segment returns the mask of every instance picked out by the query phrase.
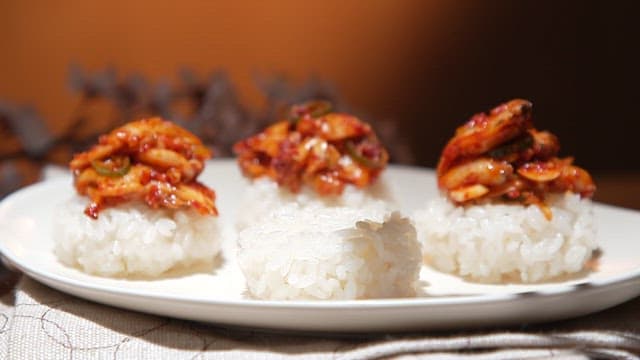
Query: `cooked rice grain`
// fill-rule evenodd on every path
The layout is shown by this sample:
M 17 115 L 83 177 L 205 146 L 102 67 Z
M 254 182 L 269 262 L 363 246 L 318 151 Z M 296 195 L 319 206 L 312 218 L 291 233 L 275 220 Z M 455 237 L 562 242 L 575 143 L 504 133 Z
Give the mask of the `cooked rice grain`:
M 236 228 L 241 230 L 260 221 L 275 210 L 292 203 L 302 206 L 329 207 L 346 207 L 359 208 L 382 205 L 393 201 L 383 178 L 367 189 L 359 189 L 352 185 L 346 186 L 342 194 L 338 196 L 320 196 L 305 186 L 299 193 L 292 193 L 288 189 L 279 187 L 275 181 L 267 178 L 260 178 L 255 180 L 250 180 L 240 200 L 239 211 L 236 215 Z
M 105 276 L 126 276 L 130 275 L 157 276 L 173 268 L 190 266 L 199 263 L 211 263 L 220 251 L 220 235 L 217 217 L 203 216 L 192 210 L 186 211 L 181 210 L 153 209 L 142 203 L 131 203 L 104 209 L 96 221 L 83 214 L 87 199 L 76 196 L 62 206 L 54 221 L 55 253 L 64 264 L 77 267 L 88 273 Z
M 420 246 L 416 239 L 415 229 L 407 218 L 403 218 L 397 213 L 390 214 L 381 206 L 361 210 L 345 207 L 303 206 L 289 204 L 274 212 L 262 222 L 248 227 L 239 234 L 238 262 L 246 278 L 249 292 L 254 298 L 274 300 L 338 300 L 401 297 L 415 296 L 421 263 Z
M 551 221 L 547 220 L 538 207 L 507 204 L 488 204 L 463 207 L 454 205 L 443 197 L 432 201 L 423 209 L 416 212 L 413 217 L 418 233 L 418 239 L 422 242 L 425 261 L 440 271 L 457 274 L 480 282 L 498 282 L 505 281 L 538 282 L 581 271 L 597 247 L 591 201 L 574 194 L 569 193 L 550 197 L 549 203 L 553 216 Z

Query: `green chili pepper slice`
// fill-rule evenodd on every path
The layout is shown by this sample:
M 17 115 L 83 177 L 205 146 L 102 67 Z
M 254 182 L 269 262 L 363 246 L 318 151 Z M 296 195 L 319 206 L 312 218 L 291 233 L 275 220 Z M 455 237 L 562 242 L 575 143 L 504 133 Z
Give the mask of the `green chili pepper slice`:
M 131 165 L 130 160 L 128 156 L 121 157 L 117 157 L 112 159 L 108 159 L 104 161 L 100 160 L 95 160 L 91 161 L 91 165 L 96 172 L 100 175 L 110 177 L 121 177 L 125 175 L 130 171 Z
M 351 141 L 345 141 L 345 147 L 348 154 L 353 160 L 362 165 L 368 168 L 373 169 L 381 168 L 383 165 L 382 161 L 377 161 L 373 159 L 367 157 L 360 152 L 355 144 Z
M 330 102 L 322 100 L 313 100 L 315 101 L 310 101 L 300 104 L 292 106 L 289 112 L 289 118 L 292 122 L 297 123 L 300 119 L 306 115 L 308 115 L 313 118 L 316 118 L 325 115 L 329 113 L 333 110 L 333 106 Z

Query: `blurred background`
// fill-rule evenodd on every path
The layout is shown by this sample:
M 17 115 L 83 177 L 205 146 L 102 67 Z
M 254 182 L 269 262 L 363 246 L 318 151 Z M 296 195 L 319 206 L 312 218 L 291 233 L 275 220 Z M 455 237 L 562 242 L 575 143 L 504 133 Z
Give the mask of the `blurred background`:
M 474 114 L 517 96 L 533 101 L 535 127 L 552 131 L 561 138 L 561 155 L 575 155 L 576 163 L 592 171 L 599 187 L 598 200 L 640 209 L 640 162 L 637 148 L 640 125 L 635 116 L 638 92 L 636 2 L 536 1 L 291 1 L 192 1 L 168 2 L 146 1 L 0 1 L 0 149 L 0 186 L 4 193 L 37 179 L 42 163 L 67 161 L 71 151 L 86 145 L 97 132 L 141 114 L 155 113 L 178 119 L 221 146 L 218 154 L 225 155 L 234 138 L 273 121 L 279 106 L 314 96 L 327 98 L 372 122 L 392 151 L 394 162 L 434 167 L 444 145 L 457 127 Z

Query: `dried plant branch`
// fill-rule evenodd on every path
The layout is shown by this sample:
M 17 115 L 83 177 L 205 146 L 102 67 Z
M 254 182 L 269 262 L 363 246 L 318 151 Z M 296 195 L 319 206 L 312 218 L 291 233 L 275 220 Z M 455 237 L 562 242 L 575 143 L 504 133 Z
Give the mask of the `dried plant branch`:
M 123 77 L 111 66 L 100 71 L 89 72 L 77 65 L 72 65 L 69 70 L 68 82 L 70 89 L 80 97 L 76 107 L 69 117 L 69 126 L 60 134 L 55 137 L 35 109 L 0 102 L 0 135 L 4 139 L 0 146 L 0 196 L 38 178 L 38 172 L 42 165 L 50 162 L 67 163 L 74 152 L 86 149 L 101 134 L 115 127 L 137 118 L 145 116 L 160 116 L 173 121 L 193 132 L 212 148 L 218 157 L 232 156 L 232 147 L 235 142 L 260 130 L 270 123 L 279 119 L 291 104 L 313 99 L 321 99 L 331 101 L 337 110 L 353 113 L 372 124 L 390 151 L 393 161 L 408 163 L 412 161 L 407 145 L 401 139 L 397 128 L 392 121 L 376 121 L 368 116 L 356 112 L 345 104 L 334 87 L 314 75 L 297 86 L 284 75 L 255 75 L 254 80 L 267 102 L 262 109 L 250 109 L 242 103 L 232 82 L 224 71 L 217 71 L 204 77 L 187 68 L 179 70 L 177 85 L 161 81 L 153 83 L 140 74 L 133 74 Z M 97 104 L 106 105 L 111 110 L 106 118 L 98 116 Z M 17 171 L 16 162 L 31 164 L 25 167 L 36 174 Z

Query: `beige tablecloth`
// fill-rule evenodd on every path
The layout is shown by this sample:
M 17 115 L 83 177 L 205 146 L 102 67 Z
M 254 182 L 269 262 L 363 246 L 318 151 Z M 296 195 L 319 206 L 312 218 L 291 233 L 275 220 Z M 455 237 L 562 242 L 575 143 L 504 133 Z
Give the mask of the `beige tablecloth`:
M 304 359 L 373 359 L 386 358 L 429 359 L 466 358 L 483 359 L 546 358 L 550 357 L 566 359 L 601 358 L 636 358 L 640 353 L 640 298 L 606 311 L 570 321 L 536 326 L 522 326 L 516 329 L 491 329 L 442 333 L 380 334 L 302 336 L 292 333 L 267 333 L 244 329 L 234 329 L 136 313 L 90 302 L 56 291 L 23 276 L 14 291 L 2 297 L 0 304 L 0 358 L 5 359 L 269 359 L 283 358 Z

